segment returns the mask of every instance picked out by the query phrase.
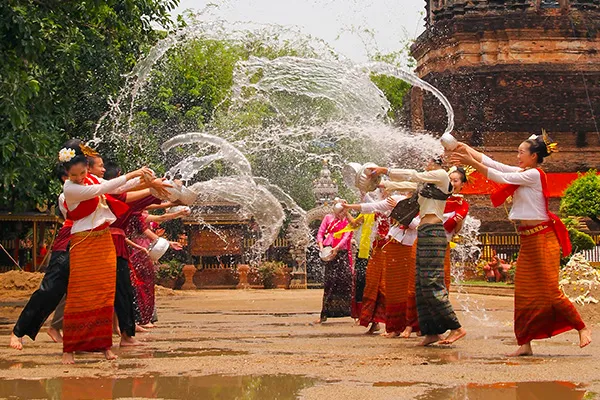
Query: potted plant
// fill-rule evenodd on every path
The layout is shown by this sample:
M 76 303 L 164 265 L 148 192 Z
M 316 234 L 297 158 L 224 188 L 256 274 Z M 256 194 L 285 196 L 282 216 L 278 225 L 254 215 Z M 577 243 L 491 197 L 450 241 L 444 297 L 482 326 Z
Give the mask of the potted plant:
M 262 263 L 258 267 L 258 274 L 265 289 L 271 289 L 277 287 L 276 282 L 277 275 L 284 273 L 282 269 L 284 265 L 283 263 L 271 261 L 267 261 Z
M 156 272 L 156 283 L 162 286 L 169 288 L 174 289 L 183 284 L 183 263 L 175 259 L 173 259 L 161 264 L 160 264 Z

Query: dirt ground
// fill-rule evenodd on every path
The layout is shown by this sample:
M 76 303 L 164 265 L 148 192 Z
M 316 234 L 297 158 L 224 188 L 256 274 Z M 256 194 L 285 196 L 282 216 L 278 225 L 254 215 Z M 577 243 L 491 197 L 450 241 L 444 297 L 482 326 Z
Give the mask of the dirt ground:
M 321 306 L 322 290 L 247 290 L 175 292 L 162 288 L 158 298 L 159 323 L 151 332 L 136 335 L 145 345 L 137 348 L 115 348 L 119 360 L 105 362 L 99 354 L 77 354 L 75 367 L 60 365 L 61 345 L 52 343 L 43 330 L 34 343 L 26 337 L 24 350 L 18 351 L 8 348 L 10 331 L 28 296 L 27 291 L 14 292 L 12 298 L 5 294 L 0 298 L 0 329 L 6 345 L 0 348 L 0 398 L 169 398 L 260 399 L 264 398 L 349 399 L 590 399 L 600 392 L 600 345 L 593 343 L 585 349 L 579 349 L 577 332 L 573 331 L 534 344 L 535 356 L 511 360 L 503 355 L 517 347 L 512 331 L 512 298 L 504 296 L 452 294 L 452 299 L 462 324 L 468 331 L 467 337 L 452 346 L 416 347 L 417 338 L 404 339 L 367 336 L 363 327 L 356 326 L 350 318 L 332 319 L 322 325 L 313 325 Z

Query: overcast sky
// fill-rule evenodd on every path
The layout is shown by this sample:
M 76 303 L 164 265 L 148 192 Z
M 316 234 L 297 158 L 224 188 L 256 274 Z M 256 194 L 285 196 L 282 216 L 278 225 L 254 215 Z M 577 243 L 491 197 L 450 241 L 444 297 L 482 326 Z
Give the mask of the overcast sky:
M 296 26 L 306 33 L 324 40 L 340 53 L 357 62 L 366 62 L 367 54 L 377 51 L 384 53 L 399 50 L 407 40 L 416 38 L 424 29 L 423 17 L 425 6 L 425 0 L 215 0 L 211 1 L 197 0 L 180 0 L 180 6 L 173 12 L 177 14 L 187 9 L 201 10 L 209 3 L 219 4 L 218 10 L 212 13 L 228 21 L 247 21 Z

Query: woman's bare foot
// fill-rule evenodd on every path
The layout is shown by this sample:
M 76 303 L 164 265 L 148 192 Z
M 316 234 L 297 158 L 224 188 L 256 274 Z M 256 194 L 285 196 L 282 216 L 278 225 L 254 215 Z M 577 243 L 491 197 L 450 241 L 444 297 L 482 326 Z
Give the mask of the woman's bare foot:
M 135 332 L 144 333 L 144 332 L 148 332 L 148 330 L 141 326 L 136 324 L 135 328 Z
M 427 346 L 437 342 L 443 340 L 443 337 L 440 335 L 426 335 L 422 341 L 417 345 L 420 346 Z
M 371 323 L 371 327 L 370 328 L 365 334 L 373 334 L 379 331 L 380 330 L 380 326 L 379 323 Z
M 444 340 L 440 341 L 440 344 L 451 344 L 464 337 L 467 333 L 465 329 L 461 327 L 461 328 L 456 329 L 451 331 L 448 335 Z
M 121 333 L 118 320 L 116 313 L 114 313 L 113 316 L 113 334 L 119 336 L 121 336 Z
M 75 364 L 74 356 L 73 353 L 63 353 L 62 360 L 62 364 L 68 365 L 71 364 Z
M 394 338 L 400 336 L 400 332 L 384 332 L 386 333 L 382 333 L 381 336 L 387 338 Z
M 314 324 L 321 324 L 326 321 L 327 321 L 327 318 L 325 317 L 321 317 L 315 321 L 314 320 Z
M 587 328 L 582 329 L 578 331 L 580 340 L 580 348 L 582 348 L 590 344 L 592 340 L 591 335 L 592 333 L 590 329 L 586 327 Z
M 106 360 L 114 360 L 118 358 L 110 349 L 103 351 Z
M 49 329 L 48 327 L 47 333 L 53 341 L 53 342 L 58 343 L 63 343 L 63 339 L 61 334 L 60 331 L 57 330 L 51 327 Z
M 120 345 L 121 347 L 132 346 L 139 346 L 144 344 L 133 337 L 129 336 L 126 334 L 122 334 L 121 337 Z
M 404 331 L 400 334 L 400 337 L 405 338 L 409 338 L 412 332 L 412 328 L 411 326 L 407 326 Z
M 520 346 L 515 352 L 507 354 L 508 357 L 531 356 L 533 355 L 532 347 L 531 346 L 531 342 L 525 344 Z
M 152 322 L 148 323 L 140 326 L 143 328 L 147 329 L 151 329 L 155 327 L 155 326 Z
M 10 343 L 10 347 L 17 350 L 22 350 L 23 346 L 23 339 L 18 337 L 13 333 L 11 333 Z

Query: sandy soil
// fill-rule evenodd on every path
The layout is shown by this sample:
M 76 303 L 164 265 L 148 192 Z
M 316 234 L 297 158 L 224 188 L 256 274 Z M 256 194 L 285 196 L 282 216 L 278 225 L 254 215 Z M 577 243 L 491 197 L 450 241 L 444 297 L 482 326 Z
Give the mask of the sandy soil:
M 452 299 L 461 321 L 468 331 L 467 337 L 454 345 L 425 348 L 414 347 L 418 339 L 389 339 L 378 336 L 367 336 L 363 327 L 355 326 L 351 318 L 333 319 L 322 325 L 312 325 L 320 310 L 322 290 L 248 290 L 175 292 L 160 288 L 158 301 L 160 322 L 152 332 L 137 335 L 146 345 L 136 348 L 114 348 L 120 359 L 111 362 L 105 361 L 97 354 L 76 355 L 78 364 L 73 367 L 60 365 L 61 345 L 53 343 L 42 331 L 35 343 L 25 338 L 25 349 L 19 352 L 8 348 L 9 334 L 26 298 L 20 294 L 0 300 L 0 330 L 7 346 L 0 348 L 0 379 L 23 379 L 108 377 L 121 379 L 144 376 L 204 376 L 218 374 L 237 376 L 286 374 L 306 376 L 317 379 L 298 393 L 300 397 L 308 399 L 338 398 L 351 399 L 418 398 L 422 399 L 451 398 L 444 395 L 436 398 L 432 393 L 446 387 L 503 382 L 562 381 L 585 385 L 589 398 L 593 398 L 592 392 L 600 393 L 600 345 L 594 343 L 584 349 L 579 349 L 577 332 L 572 331 L 551 339 L 534 343 L 535 357 L 509 359 L 502 355 L 516 348 L 516 342 L 512 333 L 512 297 L 453 294 Z M 0 384 L 0 398 L 11 394 L 3 392 Z

